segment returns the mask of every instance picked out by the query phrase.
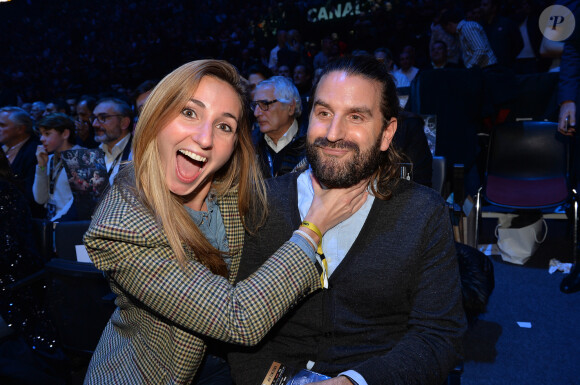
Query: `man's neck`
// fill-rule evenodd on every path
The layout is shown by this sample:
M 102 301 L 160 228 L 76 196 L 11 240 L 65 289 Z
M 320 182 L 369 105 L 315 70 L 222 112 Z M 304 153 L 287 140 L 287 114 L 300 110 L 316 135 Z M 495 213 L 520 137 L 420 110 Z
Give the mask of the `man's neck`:
M 9 149 L 23 143 L 24 142 L 30 138 L 30 135 L 24 135 L 23 136 L 19 136 L 19 137 L 14 139 L 9 142 L 4 143 Z
M 294 120 L 292 120 L 285 128 L 278 130 L 272 135 L 269 133 L 264 134 L 267 135 L 277 146 L 278 141 L 287 133 L 292 124 Z
M 125 138 L 128 134 L 127 132 L 124 136 L 122 136 L 115 140 L 106 143 L 102 143 L 105 145 L 109 152 L 111 152 L 115 145 L 117 144 Z

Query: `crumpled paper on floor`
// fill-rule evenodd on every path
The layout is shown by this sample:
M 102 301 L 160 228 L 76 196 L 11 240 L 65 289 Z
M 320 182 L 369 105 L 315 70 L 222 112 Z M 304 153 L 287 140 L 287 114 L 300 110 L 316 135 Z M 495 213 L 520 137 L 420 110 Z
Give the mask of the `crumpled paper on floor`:
M 563 263 L 558 260 L 554 258 L 552 258 L 549 262 L 549 273 L 552 274 L 556 271 L 560 271 L 564 273 L 570 273 L 573 264 L 571 263 Z

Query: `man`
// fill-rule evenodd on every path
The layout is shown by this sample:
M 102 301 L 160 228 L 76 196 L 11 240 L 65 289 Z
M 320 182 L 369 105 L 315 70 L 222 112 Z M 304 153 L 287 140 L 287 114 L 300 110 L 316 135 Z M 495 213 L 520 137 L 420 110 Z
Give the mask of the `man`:
M 98 101 L 94 109 L 91 118 L 92 125 L 95 132 L 95 141 L 101 144 L 99 147 L 105 152 L 105 161 L 110 183 L 112 184 L 122 162 L 126 161 L 130 159 L 131 145 L 132 136 L 131 131 L 133 121 L 131 108 L 128 103 L 120 99 L 114 98 L 106 98 Z
M 36 153 L 37 146 L 41 144 L 39 140 L 33 135 L 33 122 L 30 115 L 20 108 L 11 106 L 0 108 L 0 142 L 7 157 L 12 171 L 17 181 L 24 192 L 30 206 L 32 216 L 40 218 L 44 217 L 44 208 L 36 203 L 34 200 L 32 188 L 34 181 L 36 165 L 37 164 Z
M 278 53 L 282 48 L 286 46 L 287 34 L 286 30 L 278 30 L 276 35 L 277 37 L 277 44 L 270 52 L 269 67 L 272 71 L 276 71 L 278 67 Z
M 397 84 L 397 87 L 408 87 L 419 72 L 418 68 L 414 66 L 414 61 L 413 54 L 409 50 L 405 50 L 399 54 L 399 60 L 400 68 L 394 72 L 397 79 L 398 77 L 397 73 L 403 76 L 406 80 L 405 84 Z
M 265 177 L 279 176 L 289 172 L 301 161 L 305 154 L 304 149 L 305 138 L 300 133 L 298 120 L 302 111 L 301 98 L 291 79 L 281 76 L 275 76 L 261 82 L 256 87 L 252 104 L 253 111 L 256 118 L 260 133 L 255 141 L 256 149 L 261 167 Z
M 37 121 L 41 119 L 45 110 L 46 110 L 46 104 L 42 101 L 36 101 L 32 103 L 30 114 L 31 118 L 32 117 L 33 121 Z
M 458 66 L 448 61 L 448 51 L 447 44 L 442 41 L 436 41 L 431 45 L 430 52 L 430 57 L 431 61 L 430 65 L 427 69 L 435 69 L 454 68 Z
M 149 96 L 158 82 L 159 81 L 153 80 L 146 80 L 137 86 L 133 93 L 135 109 L 136 114 L 137 118 L 140 116 L 141 112 L 146 101 Z
M 576 27 L 571 36 L 565 42 L 561 62 L 558 92 L 558 101 L 560 105 L 558 131 L 564 135 L 571 137 L 571 145 L 574 157 L 572 167 L 572 174 L 573 184 L 577 190 L 580 180 L 580 137 L 576 132 L 576 126 L 578 115 L 577 105 L 580 101 L 580 33 Z M 569 275 L 564 278 L 560 286 L 561 291 L 565 293 L 574 293 L 580 291 L 580 261 L 576 259 L 574 267 Z M 577 23 L 580 18 L 580 5 L 576 2 L 568 0 L 557 1 L 557 4 L 568 7 L 574 16 Z
M 380 47 L 374 50 L 374 55 L 375 59 L 382 63 L 386 66 L 394 80 L 395 84 L 397 88 L 408 87 L 410 84 L 406 76 L 400 73 L 394 62 L 392 53 L 388 48 Z
M 68 109 L 69 109 L 68 105 L 64 100 L 58 99 L 47 101 L 45 110 L 42 114 L 42 117 L 45 117 L 51 114 L 56 113 L 68 114 Z
M 322 277 L 326 289 L 314 293 L 282 319 L 256 348 L 237 348 L 229 356 L 233 377 L 237 385 L 261 383 L 273 360 L 292 367 L 305 368 L 334 377 L 324 384 L 441 384 L 454 365 L 465 325 L 456 257 L 447 208 L 436 191 L 397 177 L 400 156 L 390 146 L 397 127 L 398 101 L 394 84 L 385 66 L 370 56 L 342 57 L 327 66 L 315 90 L 307 137 L 307 158 L 311 168 L 301 173 L 292 173 L 269 181 L 269 219 L 257 234 L 246 238 L 237 280 L 243 279 L 257 269 L 262 263 L 301 221 L 312 200 L 311 175 L 328 188 L 343 188 L 366 180 L 371 192 L 364 205 L 352 217 L 329 230 L 322 239 L 321 250 L 327 262 L 327 274 Z
M 513 68 L 517 56 L 521 51 L 524 45 L 523 40 L 516 22 L 510 18 L 499 15 L 500 4 L 499 0 L 481 0 L 480 7 L 483 18 L 482 25 L 495 56 L 499 64 L 506 67 Z
M 312 86 L 312 77 L 313 73 L 312 68 L 308 65 L 299 64 L 294 68 L 293 79 L 295 85 L 299 93 L 301 99 L 302 109 L 303 109 L 301 118 L 299 123 L 300 127 L 306 127 L 308 123 L 309 109 L 309 103 L 310 93 Z
M 94 129 L 91 123 L 91 117 L 96 103 L 96 99 L 89 95 L 82 95 L 79 100 L 75 108 L 76 113 L 75 118 L 75 133 L 77 144 L 83 147 L 91 149 L 99 146 L 99 143 L 95 142 L 94 135 Z
M 497 59 L 490 45 L 484 30 L 480 24 L 474 21 L 462 20 L 458 14 L 452 11 L 445 11 L 441 16 L 440 23 L 446 32 L 453 34 L 458 36 L 463 61 L 465 68 L 472 68 L 476 67 L 483 68 L 497 64 Z

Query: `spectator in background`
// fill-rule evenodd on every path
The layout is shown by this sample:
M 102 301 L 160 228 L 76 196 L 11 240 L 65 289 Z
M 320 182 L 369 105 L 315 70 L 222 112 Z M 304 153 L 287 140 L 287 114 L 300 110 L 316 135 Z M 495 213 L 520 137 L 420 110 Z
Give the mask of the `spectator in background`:
M 323 68 L 330 61 L 338 56 L 339 52 L 338 46 L 338 42 L 330 36 L 324 36 L 321 41 L 321 49 L 314 57 L 313 62 L 313 66 L 315 70 L 319 68 Z
M 61 99 L 52 99 L 47 102 L 46 105 L 45 111 L 43 112 L 42 117 L 55 113 L 68 114 L 69 108 L 68 104 L 63 100 Z
M 30 116 L 32 117 L 33 121 L 36 121 L 40 119 L 43 115 L 46 109 L 46 104 L 42 101 L 36 101 L 32 103 L 32 106 L 30 112 Z
M 448 61 L 447 53 L 448 51 L 446 43 L 442 41 L 436 41 L 431 45 L 430 52 L 430 59 L 431 61 L 428 69 L 458 68 L 458 66 Z
M 543 38 L 542 32 L 539 27 L 539 17 L 544 8 L 532 0 L 521 0 L 518 4 L 516 11 L 516 18 L 519 23 L 519 29 L 523 44 L 523 47 L 516 58 L 514 65 L 515 73 L 524 74 L 528 74 L 548 71 L 551 62 L 551 59 L 542 57 L 540 50 Z
M 0 142 L 7 157 L 15 180 L 20 186 L 29 203 L 31 212 L 34 217 L 44 218 L 44 208 L 36 203 L 33 196 L 32 188 L 34 179 L 37 160 L 35 155 L 37 147 L 40 143 L 33 133 L 33 122 L 30 115 L 20 108 L 8 106 L 0 109 Z
M 524 46 L 522 37 L 515 21 L 499 14 L 500 3 L 499 0 L 481 0 L 482 22 L 481 22 L 492 50 L 497 59 L 498 64 L 506 67 L 513 68 L 516 58 Z
M 132 136 L 133 116 L 132 110 L 128 103 L 118 98 L 106 98 L 98 101 L 93 111 L 93 114 L 90 119 L 95 131 L 95 141 L 101 144 L 98 146 L 105 152 L 105 162 L 111 186 L 115 177 L 118 172 L 122 162 L 130 160 Z
M 456 12 L 450 11 L 445 11 L 441 16 L 440 23 L 447 32 L 458 36 L 463 62 L 466 68 L 471 68 L 476 67 L 483 68 L 497 64 L 497 59 L 492 50 L 484 30 L 480 24 L 474 21 L 463 20 Z
M 283 64 L 278 67 L 277 74 L 278 76 L 282 76 L 287 78 L 292 79 L 292 70 L 289 65 Z
M 268 67 L 257 64 L 257 65 L 253 66 L 248 69 L 247 78 L 248 83 L 251 94 L 251 97 L 253 97 L 256 87 L 260 82 L 269 78 L 272 76 L 272 71 Z
M 77 105 L 76 106 L 75 131 L 76 143 L 77 144 L 83 147 L 92 149 L 98 147 L 99 143 L 95 141 L 94 134 L 94 129 L 92 125 L 91 118 L 93 110 L 96 104 L 96 100 L 93 96 L 86 95 L 81 96 Z
M 265 177 L 273 177 L 285 174 L 292 171 L 305 155 L 304 143 L 306 139 L 301 134 L 298 120 L 302 112 L 301 98 L 291 79 L 280 76 L 275 76 L 258 84 L 251 105 L 259 127 L 261 135 L 259 135 L 255 144 L 261 169 Z
M 286 45 L 278 51 L 278 61 L 277 63 L 279 70 L 282 65 L 288 66 L 290 71 L 289 75 L 291 78 L 294 67 L 299 64 L 303 64 L 308 62 L 308 59 L 306 55 L 306 49 L 302 41 L 301 33 L 295 29 L 293 29 L 288 32 Z
M 136 87 L 133 93 L 134 101 L 135 112 L 136 120 L 140 115 L 142 110 L 145 103 L 148 97 L 155 86 L 159 82 L 156 80 L 146 80 L 140 84 Z
M 561 62 L 558 92 L 558 100 L 560 107 L 558 127 L 558 131 L 564 135 L 571 136 L 574 155 L 572 176 L 573 178 L 573 184 L 577 190 L 580 183 L 580 136 L 576 132 L 576 128 L 579 116 L 578 103 L 580 103 L 580 32 L 578 29 L 578 23 L 580 20 L 580 4 L 576 1 L 564 0 L 556 3 L 568 7 L 574 15 L 576 22 L 576 28 L 565 42 Z M 563 279 L 560 287 L 563 292 L 568 293 L 573 293 L 580 290 L 580 261 L 576 260 L 574 267 L 570 274 Z
M 414 66 L 414 56 L 411 50 L 407 49 L 400 53 L 399 58 L 399 69 L 395 71 L 395 75 L 394 75 L 397 79 L 401 78 L 401 83 L 397 83 L 397 87 L 408 87 L 419 72 L 418 68 Z M 402 76 L 404 76 L 406 80 L 404 83 Z
M 277 43 L 275 47 L 270 51 L 269 67 L 272 71 L 276 71 L 278 67 L 278 52 L 286 46 L 287 33 L 286 30 L 278 30 L 276 35 L 277 39 Z
M 74 206 L 73 197 L 61 155 L 63 151 L 83 148 L 75 144 L 74 123 L 66 114 L 54 113 L 42 118 L 37 124 L 39 130 L 41 134 L 40 140 L 42 144 L 37 147 L 36 155 L 37 163 L 33 189 L 34 198 L 37 203 L 42 205 L 46 208 L 48 221 L 78 220 Z
M 448 51 L 447 52 L 448 61 L 459 66 L 461 63 L 461 52 L 459 46 L 459 42 L 458 37 L 454 34 L 448 33 L 443 27 L 440 22 L 441 15 L 446 11 L 442 9 L 438 14 L 431 25 L 431 36 L 430 38 L 429 49 L 431 49 L 436 41 L 443 41 L 447 46 Z
M 405 87 L 409 86 L 409 82 L 406 76 L 395 69 L 395 65 L 391 51 L 386 48 L 381 47 L 374 50 L 374 55 L 375 59 L 387 66 L 389 73 L 393 76 L 395 84 L 397 88 Z

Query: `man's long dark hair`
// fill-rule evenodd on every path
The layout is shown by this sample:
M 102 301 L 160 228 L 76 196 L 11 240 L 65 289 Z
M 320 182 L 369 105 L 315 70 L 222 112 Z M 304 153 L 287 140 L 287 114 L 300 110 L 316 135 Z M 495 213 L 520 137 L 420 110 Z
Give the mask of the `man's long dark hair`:
M 396 92 L 396 87 L 393 79 L 386 65 L 369 55 L 361 55 L 357 56 L 349 56 L 341 57 L 331 62 L 323 69 L 318 82 L 313 88 L 312 96 L 314 97 L 320 80 L 332 72 L 344 72 L 348 75 L 353 76 L 360 76 L 379 84 L 381 89 L 381 112 L 383 120 L 383 131 L 387 127 L 393 118 L 397 119 L 400 111 L 399 99 Z M 389 186 L 394 179 L 395 183 L 398 179 L 399 165 L 403 160 L 402 156 L 398 152 L 391 143 L 387 151 L 381 152 L 378 169 L 373 174 L 370 185 L 373 194 L 378 198 L 384 200 L 390 199 L 392 192 Z

